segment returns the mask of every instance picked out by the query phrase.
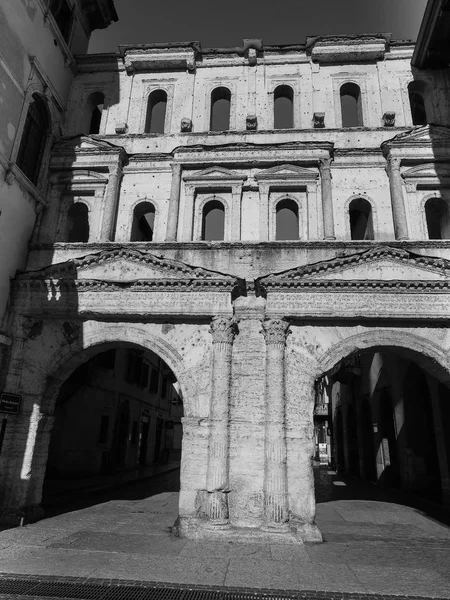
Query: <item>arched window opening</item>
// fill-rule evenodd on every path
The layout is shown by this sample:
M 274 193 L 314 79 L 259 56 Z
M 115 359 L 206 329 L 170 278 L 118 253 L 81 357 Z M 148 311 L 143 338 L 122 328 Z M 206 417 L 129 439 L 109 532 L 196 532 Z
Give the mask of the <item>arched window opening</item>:
M 217 200 L 211 200 L 203 207 L 202 230 L 202 240 L 207 241 L 219 241 L 224 240 L 225 210 L 223 204 Z
M 361 99 L 361 92 L 359 86 L 353 83 L 347 83 L 341 86 L 340 91 L 342 122 L 342 127 L 359 127 L 363 126 L 362 104 Z
M 427 118 L 424 100 L 424 86 L 419 82 L 410 82 L 408 86 L 408 92 L 411 111 L 413 125 L 426 125 L 428 121 L 427 122 Z
M 66 0 L 50 0 L 50 11 L 60 31 L 62 36 L 66 43 L 69 41 L 70 36 L 72 27 L 73 15 L 73 11 L 69 4 Z
M 428 239 L 450 239 L 450 212 L 448 203 L 442 198 L 430 198 L 425 204 L 425 211 L 428 235 Z
M 276 240 L 294 240 L 299 239 L 299 230 L 298 207 L 297 203 L 294 200 L 286 199 L 279 202 L 276 207 Z
M 211 94 L 211 104 L 210 127 L 210 131 L 225 131 L 230 129 L 230 116 L 231 94 L 230 90 L 224 87 L 220 87 L 213 90 Z
M 17 165 L 26 176 L 33 184 L 37 185 L 41 165 L 49 128 L 49 120 L 46 105 L 39 95 L 35 93 L 32 97 L 28 110 L 16 162 Z
M 154 230 L 155 208 L 150 202 L 143 202 L 134 208 L 133 221 L 130 242 L 140 241 L 151 242 L 153 239 Z
M 89 130 L 89 134 L 97 134 L 100 132 L 100 128 L 102 113 L 104 106 L 105 97 L 103 93 L 99 92 L 95 92 L 89 96 L 88 101 L 88 110 L 90 119 Z
M 350 204 L 349 211 L 351 238 L 353 240 L 374 240 L 373 220 L 371 205 L 368 201 L 362 198 L 354 199 Z
M 291 87 L 286 85 L 281 85 L 276 88 L 274 92 L 274 129 L 286 129 L 294 127 L 293 102 L 293 91 Z
M 145 133 L 152 133 L 163 134 L 165 131 L 165 121 L 167 102 L 167 93 L 163 90 L 155 90 L 150 95 L 148 99 L 146 119 L 145 129 Z
M 67 242 L 88 242 L 89 238 L 89 228 L 88 207 L 82 202 L 75 202 L 70 208 L 68 212 L 67 225 Z

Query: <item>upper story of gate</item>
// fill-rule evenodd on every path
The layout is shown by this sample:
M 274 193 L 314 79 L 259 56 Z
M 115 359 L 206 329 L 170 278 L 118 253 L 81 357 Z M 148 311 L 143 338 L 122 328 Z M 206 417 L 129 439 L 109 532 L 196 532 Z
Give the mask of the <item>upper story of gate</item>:
M 118 54 L 90 55 L 78 58 L 78 74 L 73 87 L 65 129 L 65 135 L 96 134 L 117 137 L 128 152 L 169 152 L 178 146 L 193 143 L 221 144 L 248 141 L 255 143 L 328 139 L 339 146 L 354 147 L 378 146 L 390 133 L 385 131 L 430 123 L 450 125 L 450 99 L 446 92 L 449 84 L 446 69 L 418 70 L 410 67 L 414 48 L 412 42 L 392 41 L 389 34 L 353 36 L 309 37 L 304 45 L 264 46 L 261 39 L 244 39 L 241 47 L 231 48 L 202 49 L 199 42 L 121 46 Z

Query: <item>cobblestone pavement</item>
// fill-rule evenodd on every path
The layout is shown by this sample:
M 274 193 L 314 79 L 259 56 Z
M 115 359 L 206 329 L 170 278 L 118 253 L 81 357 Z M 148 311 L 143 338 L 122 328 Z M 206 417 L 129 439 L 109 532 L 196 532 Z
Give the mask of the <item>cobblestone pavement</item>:
M 414 503 L 406 495 L 380 490 L 374 486 L 338 477 L 322 469 L 316 471 L 318 486 L 317 522 L 324 536 L 325 543 L 293 546 L 202 542 L 194 542 L 171 536 L 171 529 L 177 513 L 178 471 L 126 486 L 109 493 L 97 493 L 64 513 L 53 509 L 53 515 L 35 524 L 0 532 L 0 572 L 36 576 L 68 576 L 97 581 L 147 582 L 283 590 L 308 590 L 328 592 L 324 597 L 345 598 L 344 593 L 398 595 L 450 598 L 450 528 L 429 514 L 433 511 L 424 503 L 420 506 L 405 506 L 402 502 Z

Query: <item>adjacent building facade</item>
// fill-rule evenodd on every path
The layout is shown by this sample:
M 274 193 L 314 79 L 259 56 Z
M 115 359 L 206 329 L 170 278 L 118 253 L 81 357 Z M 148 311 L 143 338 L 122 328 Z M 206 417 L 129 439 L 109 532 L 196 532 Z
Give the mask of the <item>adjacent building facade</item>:
M 259 39 L 246 39 L 239 48 L 203 49 L 198 42 L 121 47 L 118 54 L 78 56 L 61 137 L 53 143 L 45 177 L 46 184 L 25 267 L 14 279 L 4 336 L 10 340 L 2 374 L 5 392 L 22 396 L 21 413 L 8 418 L 0 460 L 4 482 L 0 498 L 3 521 L 39 518 L 44 475 L 64 419 L 61 415 L 64 385 L 75 371 L 100 353 L 140 351 L 165 361 L 184 406 L 178 532 L 190 538 L 297 541 L 322 539 L 314 520 L 314 419 L 325 405 L 335 466 L 366 478 L 420 492 L 431 479 L 439 500 L 450 500 L 449 398 L 450 134 L 449 72 L 446 67 L 411 68 L 414 45 L 392 40 L 388 34 L 308 38 L 302 45 L 266 46 Z M 141 433 L 145 423 L 137 413 L 123 428 L 121 458 L 132 457 L 133 420 Z M 93 429 L 101 433 L 103 412 L 98 412 Z M 123 419 L 121 410 L 115 413 L 117 432 Z

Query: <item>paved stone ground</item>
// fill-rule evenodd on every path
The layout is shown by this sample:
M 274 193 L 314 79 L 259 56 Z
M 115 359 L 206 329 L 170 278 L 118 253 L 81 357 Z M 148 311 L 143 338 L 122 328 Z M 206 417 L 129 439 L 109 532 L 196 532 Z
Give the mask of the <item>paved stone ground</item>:
M 326 541 L 322 544 L 308 544 L 295 546 L 194 542 L 172 537 L 170 532 L 177 513 L 178 471 L 121 488 L 107 494 L 103 492 L 83 500 L 84 507 L 75 504 L 68 513 L 53 510 L 53 516 L 34 524 L 0 532 L 0 571 L 6 573 L 67 576 L 102 579 L 116 579 L 255 588 L 348 592 L 450 598 L 450 528 L 416 507 L 400 504 L 409 501 L 408 496 L 379 490 L 373 486 L 347 479 L 343 480 L 321 469 L 317 471 L 318 492 L 317 521 Z

